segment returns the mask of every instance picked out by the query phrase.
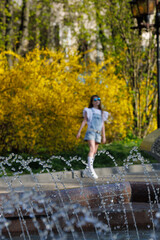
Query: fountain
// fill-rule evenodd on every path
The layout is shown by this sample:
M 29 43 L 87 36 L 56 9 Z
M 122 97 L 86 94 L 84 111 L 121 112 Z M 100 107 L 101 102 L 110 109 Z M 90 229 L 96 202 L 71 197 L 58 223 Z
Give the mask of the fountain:
M 159 161 L 160 159 L 160 150 L 159 146 L 160 142 L 160 130 L 159 128 L 157 129 L 146 136 L 143 141 L 140 147 L 141 147 L 142 150 L 145 151 Z
M 82 239 L 88 240 L 101 239 L 118 240 L 122 239 L 131 240 L 152 240 L 159 239 L 160 235 L 159 229 L 160 213 L 159 209 L 160 193 L 160 182 L 159 173 L 157 170 L 158 165 L 151 165 L 142 157 L 136 148 L 133 148 L 127 159 L 125 159 L 122 167 L 118 167 L 115 159 L 106 151 L 99 151 L 97 155 L 106 154 L 113 160 L 115 167 L 106 169 L 103 175 L 104 169 L 96 169 L 100 178 L 97 180 L 93 180 L 83 177 L 83 170 L 75 172 L 72 168 L 72 161 L 81 161 L 86 164 L 83 160 L 77 157 L 71 158 L 67 160 L 60 156 L 53 156 L 46 161 L 36 158 L 29 158 L 25 160 L 20 155 L 11 154 L 7 157 L 0 157 L 0 173 L 2 176 L 0 180 L 0 231 L 1 239 L 19 240 L 38 239 L 42 240 L 47 239 L 60 239 L 73 240 Z M 51 170 L 51 163 L 56 158 L 62 159 L 70 168 L 70 171 L 56 172 Z M 31 167 L 32 163 L 42 167 L 41 174 L 33 174 Z M 13 173 L 12 177 L 7 175 L 7 168 L 11 169 Z M 140 165 L 132 165 L 136 161 L 142 162 Z

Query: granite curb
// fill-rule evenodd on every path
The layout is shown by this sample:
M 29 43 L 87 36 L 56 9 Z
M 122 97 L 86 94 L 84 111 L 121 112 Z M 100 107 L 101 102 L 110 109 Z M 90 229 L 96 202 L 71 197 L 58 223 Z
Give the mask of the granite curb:
M 23 186 L 27 189 L 28 188 L 37 187 L 38 185 L 45 189 L 53 190 L 57 188 L 62 189 L 67 188 L 71 188 L 80 187 L 81 185 L 88 186 L 94 185 L 95 181 L 89 178 L 83 176 L 83 170 L 79 170 L 75 171 L 70 171 L 58 172 L 46 173 L 29 175 L 12 176 L 10 177 L 4 176 L 0 178 L 0 192 L 7 191 L 10 186 L 17 189 Z M 143 165 L 131 165 L 127 168 L 125 167 L 95 168 L 96 173 L 100 177 L 96 180 L 96 184 L 102 184 L 108 182 L 114 182 L 135 181 L 144 182 L 146 178 L 154 182 L 159 182 L 160 176 L 160 163 L 156 163 L 151 165 L 149 164 Z
M 152 175 L 157 174 L 159 175 L 160 173 L 160 163 L 156 163 L 152 164 L 136 165 L 131 165 L 127 167 L 115 167 L 99 168 L 95 168 L 95 170 L 98 176 L 102 178 L 110 177 L 113 175 L 117 174 L 118 175 L 122 175 L 124 172 L 126 176 L 127 175 L 143 175 L 147 174 L 147 173 Z M 80 170 L 70 171 L 52 172 L 51 174 L 49 173 L 35 174 L 36 177 L 39 183 L 50 182 L 56 181 L 59 180 L 71 179 L 78 178 L 84 178 L 84 177 L 83 173 L 84 169 Z M 26 181 L 33 181 L 33 176 L 29 175 L 21 175 L 21 178 L 25 179 L 23 180 Z M 1 178 L 0 180 L 1 182 Z
M 160 194 L 158 190 L 160 186 L 158 185 L 153 185 L 157 191 L 158 202 L 155 202 L 156 198 L 153 190 L 151 193 L 150 198 L 148 198 L 148 187 L 145 182 L 140 184 L 138 187 L 138 192 L 134 190 L 134 195 L 132 191 L 138 183 L 130 183 L 125 182 L 120 184 L 114 184 L 100 185 L 97 189 L 97 186 L 87 188 L 83 188 L 83 192 L 81 189 L 70 189 L 66 191 L 62 190 L 59 196 L 59 191 L 55 191 L 45 192 L 46 196 L 46 201 L 49 196 L 51 205 L 50 206 L 50 213 L 46 216 L 46 210 L 42 202 L 36 202 L 33 194 L 33 200 L 40 209 L 40 213 L 35 207 L 36 222 L 37 221 L 39 225 L 39 229 L 43 231 L 46 227 L 43 223 L 42 219 L 46 218 L 57 212 L 57 205 L 63 210 L 65 203 L 77 203 L 89 210 L 92 211 L 92 216 L 99 220 L 105 224 L 108 224 L 108 215 L 109 217 L 109 225 L 111 229 L 118 230 L 122 230 L 127 228 L 132 229 L 138 228 L 145 229 L 152 228 L 153 223 L 153 219 L 155 219 L 156 213 L 160 211 L 158 205 L 160 198 Z M 7 213 L 4 215 L 11 223 L 9 227 L 9 231 L 12 236 L 19 236 L 22 232 L 20 218 L 19 213 L 16 209 L 14 213 Z M 23 215 L 23 220 L 25 223 L 30 234 L 34 233 L 38 234 L 37 230 L 33 223 L 32 219 L 26 209 L 22 209 L 21 212 Z M 0 194 L 0 202 L 2 205 L 9 200 L 10 195 L 6 194 L 6 195 Z M 92 222 L 84 225 L 83 230 L 88 231 L 94 231 L 94 224 Z M 67 213 L 68 218 L 74 217 L 75 218 L 82 216 L 82 212 L 78 212 L 79 215 L 74 214 L 71 207 L 71 211 Z M 60 220 L 60 224 L 63 229 L 66 227 L 66 219 L 62 217 Z M 2 232 L 4 236 L 8 236 L 8 232 L 5 227 Z M 52 230 L 56 232 L 57 230 L 56 225 L 52 225 Z M 24 196 L 24 200 L 26 197 L 25 193 L 19 193 L 19 196 Z M 75 224 L 74 226 L 76 231 L 80 230 Z M 151 191 L 152 189 L 152 184 L 148 184 Z M 142 192 L 139 196 L 139 189 Z M 101 204 L 103 199 L 103 205 Z M 28 196 L 26 200 L 28 201 Z M 138 196 L 131 196 L 136 195 Z
M 122 175 L 124 172 L 126 176 L 127 175 L 142 175 L 149 174 L 153 175 L 155 174 L 160 175 L 160 163 L 155 163 L 153 164 L 135 165 L 131 165 L 127 167 L 115 167 L 99 168 L 95 168 L 95 170 L 98 176 L 102 178 L 104 177 L 105 179 L 108 175 L 109 177 L 116 174 L 118 175 Z M 31 174 L 20 175 L 20 178 L 24 180 L 24 182 L 33 182 L 35 176 L 38 182 L 41 183 L 49 183 L 54 181 L 61 180 L 79 178 L 84 178 L 84 177 L 83 173 L 84 169 L 80 170 L 68 171 L 55 172 L 47 173 L 36 174 L 30 175 Z M 3 177 L 1 178 L 0 179 L 0 186 L 2 181 L 3 183 L 4 181 L 4 177 Z M 13 180 L 17 177 L 15 176 L 11 177 L 6 177 L 9 179 L 13 179 Z

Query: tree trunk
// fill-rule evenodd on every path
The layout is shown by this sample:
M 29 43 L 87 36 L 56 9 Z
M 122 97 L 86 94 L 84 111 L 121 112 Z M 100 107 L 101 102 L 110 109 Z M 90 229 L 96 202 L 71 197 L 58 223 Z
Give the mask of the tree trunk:
M 55 19 L 56 21 L 55 10 L 55 2 L 52 1 L 54 0 L 51 0 L 50 3 L 50 18 L 48 32 L 48 45 L 49 49 L 54 50 L 54 49 L 59 50 L 60 46 L 60 23 L 56 22 Z
M 12 36 L 13 30 L 12 32 L 13 27 L 12 24 L 13 8 L 12 1 L 10 0 L 6 0 L 5 2 L 6 18 L 6 25 L 5 40 L 5 49 L 7 50 L 11 50 L 12 48 Z
M 5 9 L 6 3 L 5 2 L 6 0 L 4 2 L 0 2 L 0 10 L 1 12 L 0 21 L 3 27 L 1 27 L 2 39 L 4 46 L 5 44 L 5 39 L 6 25 L 5 27 L 6 23 L 6 18 Z
M 36 0 L 36 36 L 35 37 L 36 45 L 40 46 L 40 34 L 39 21 L 41 10 L 39 7 L 39 0 Z
M 100 41 L 102 47 L 102 51 L 104 55 L 105 59 L 107 55 L 107 37 L 105 35 L 104 31 L 103 26 L 100 15 L 100 11 L 98 3 L 98 1 L 94 1 L 96 13 L 96 22 L 98 31 L 97 34 Z
M 54 5 L 52 0 L 50 3 L 50 19 L 48 33 L 48 45 L 49 49 L 54 49 L 55 45 L 54 36 L 55 20 L 54 11 Z
M 19 32 L 18 47 L 17 45 L 18 49 L 18 53 L 22 55 L 23 55 L 27 52 L 28 48 L 29 39 L 28 41 L 29 34 L 28 31 L 29 20 L 30 4 L 30 0 L 23 0 L 22 6 L 21 23 Z
M 5 49 L 6 51 L 11 50 L 12 50 L 13 46 L 12 40 L 13 34 L 13 26 L 12 22 L 13 10 L 13 4 L 11 0 L 6 0 L 5 3 L 5 10 L 6 14 L 5 19 L 5 27 L 6 25 L 5 32 Z M 12 57 L 9 55 L 7 55 L 7 59 L 8 59 L 9 66 L 12 66 L 13 62 L 12 64 Z

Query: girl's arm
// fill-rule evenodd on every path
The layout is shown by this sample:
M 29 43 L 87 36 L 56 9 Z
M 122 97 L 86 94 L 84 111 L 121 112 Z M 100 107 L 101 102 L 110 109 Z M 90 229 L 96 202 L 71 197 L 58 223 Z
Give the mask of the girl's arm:
M 85 115 L 84 120 L 83 120 L 77 135 L 76 138 L 78 139 L 80 137 L 82 128 L 84 127 L 87 122 L 87 113 L 85 113 Z
M 106 143 L 105 129 L 105 125 L 103 121 L 102 130 L 102 143 Z

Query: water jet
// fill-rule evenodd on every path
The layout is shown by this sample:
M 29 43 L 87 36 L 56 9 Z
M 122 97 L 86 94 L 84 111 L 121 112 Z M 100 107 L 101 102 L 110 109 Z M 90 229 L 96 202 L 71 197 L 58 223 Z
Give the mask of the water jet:
M 116 160 L 111 156 L 116 168 L 96 169 L 100 179 L 95 181 L 83 177 L 82 171 L 73 171 L 71 158 L 68 163 L 71 167 L 71 171 L 56 172 L 50 171 L 50 162 L 58 156 L 53 156 L 45 162 L 39 159 L 31 159 L 25 160 L 20 156 L 12 154 L 7 158 L 1 157 L 0 170 L 3 175 L 0 180 L 0 232 L 3 239 L 41 239 L 93 239 L 107 239 L 111 240 L 120 239 L 149 239 L 158 239 L 159 234 L 160 204 L 160 171 L 156 169 L 158 165 L 151 165 L 139 154 L 137 149 L 134 148 L 128 158 L 124 160 L 124 165 L 120 167 L 116 165 Z M 33 174 L 30 164 L 32 161 L 40 163 L 47 173 Z M 8 177 L 4 166 L 11 166 L 15 164 L 20 164 L 20 171 L 13 170 L 13 176 Z M 141 161 L 141 165 L 132 165 L 137 160 Z M 110 155 L 107 151 L 102 151 L 98 153 Z M 23 175 L 23 173 L 26 169 L 31 174 Z

